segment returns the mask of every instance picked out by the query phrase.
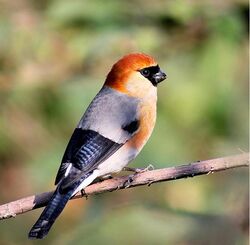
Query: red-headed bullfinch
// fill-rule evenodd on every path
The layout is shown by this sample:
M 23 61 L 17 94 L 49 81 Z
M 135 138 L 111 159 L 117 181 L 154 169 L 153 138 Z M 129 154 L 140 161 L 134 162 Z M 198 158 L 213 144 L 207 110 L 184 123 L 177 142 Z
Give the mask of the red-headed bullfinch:
M 29 238 L 34 239 L 40 239 L 46 236 L 56 219 L 62 211 L 70 198 L 78 192 L 93 182 L 96 178 L 120 171 L 131 161 L 137 156 L 149 138 L 155 125 L 156 117 L 157 85 L 166 78 L 166 74 L 162 72 L 159 66 L 153 58 L 147 55 L 139 53 L 126 55 L 114 64 L 106 79 L 104 84 L 87 109 L 73 133 L 65 152 L 55 180 L 57 187 L 51 199 L 39 218 L 32 228 L 29 234 Z

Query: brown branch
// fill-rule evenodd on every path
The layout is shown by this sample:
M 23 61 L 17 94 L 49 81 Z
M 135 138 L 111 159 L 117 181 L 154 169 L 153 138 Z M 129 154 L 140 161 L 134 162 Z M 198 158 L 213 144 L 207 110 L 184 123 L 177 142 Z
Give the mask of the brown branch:
M 136 174 L 133 179 L 128 188 L 134 187 L 142 185 L 150 185 L 153 183 L 165 181 L 174 180 L 182 178 L 192 177 L 200 175 L 208 174 L 233 168 L 244 167 L 249 166 L 249 153 L 242 154 L 228 157 L 202 161 L 198 161 L 191 164 L 167 168 L 148 171 Z M 46 206 L 51 197 L 53 192 L 47 192 L 35 195 L 24 198 L 8 203 L 4 204 L 0 206 L 0 220 L 15 217 L 16 215 L 24 213 L 40 207 Z M 72 198 L 80 198 L 85 196 L 118 190 L 125 188 L 124 183 L 128 180 L 130 176 L 123 176 L 96 183 L 91 185 L 85 188 L 85 193 L 83 196 L 80 192 Z

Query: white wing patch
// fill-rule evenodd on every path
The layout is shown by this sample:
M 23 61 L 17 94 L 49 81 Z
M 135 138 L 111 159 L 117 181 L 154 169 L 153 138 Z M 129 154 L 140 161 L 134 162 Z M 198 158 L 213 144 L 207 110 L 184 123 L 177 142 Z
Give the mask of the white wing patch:
M 65 177 L 67 177 L 72 167 L 72 164 L 70 163 L 65 172 Z
M 98 170 L 94 170 L 92 174 L 83 181 L 77 188 L 72 195 L 73 196 L 79 191 L 83 189 L 92 183 L 96 178 L 100 176 L 98 173 L 99 172 Z

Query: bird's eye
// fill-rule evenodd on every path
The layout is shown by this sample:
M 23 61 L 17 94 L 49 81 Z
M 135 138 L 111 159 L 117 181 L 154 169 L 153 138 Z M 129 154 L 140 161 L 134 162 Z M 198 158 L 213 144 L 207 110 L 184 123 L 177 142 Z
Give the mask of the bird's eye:
M 148 77 L 150 73 L 149 69 L 145 69 L 147 68 L 141 70 L 141 74 L 145 77 Z

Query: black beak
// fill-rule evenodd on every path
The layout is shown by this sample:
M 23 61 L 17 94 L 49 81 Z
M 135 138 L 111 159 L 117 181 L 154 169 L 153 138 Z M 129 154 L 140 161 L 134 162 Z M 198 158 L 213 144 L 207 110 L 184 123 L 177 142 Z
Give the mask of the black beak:
M 167 78 L 167 75 L 163 72 L 160 70 L 160 71 L 154 74 L 153 77 L 154 85 L 156 85 L 161 82 Z

